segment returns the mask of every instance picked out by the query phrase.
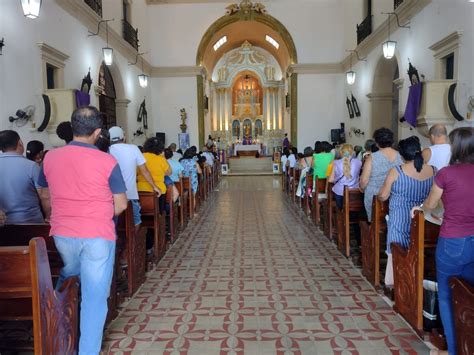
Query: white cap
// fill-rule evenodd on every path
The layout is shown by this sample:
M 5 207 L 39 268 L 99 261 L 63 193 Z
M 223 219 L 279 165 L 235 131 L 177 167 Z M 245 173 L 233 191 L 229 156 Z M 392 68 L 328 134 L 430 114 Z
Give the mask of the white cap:
M 109 129 L 110 139 L 111 142 L 114 142 L 125 139 L 124 138 L 124 134 L 123 129 L 117 126 L 114 126 Z

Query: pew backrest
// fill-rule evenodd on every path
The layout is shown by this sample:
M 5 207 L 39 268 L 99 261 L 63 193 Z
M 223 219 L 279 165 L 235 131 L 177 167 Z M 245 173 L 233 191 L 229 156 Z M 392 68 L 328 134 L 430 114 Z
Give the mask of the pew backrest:
M 459 355 L 470 355 L 474 354 L 474 285 L 471 285 L 466 281 L 457 277 L 451 278 L 449 283 L 452 290 L 452 296 L 454 315 L 454 319 L 456 338 L 456 346 Z

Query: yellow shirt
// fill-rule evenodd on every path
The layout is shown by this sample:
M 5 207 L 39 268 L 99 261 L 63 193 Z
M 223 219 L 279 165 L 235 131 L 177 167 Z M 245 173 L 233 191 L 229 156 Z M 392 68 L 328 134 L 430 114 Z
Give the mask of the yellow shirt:
M 146 166 L 149 170 L 155 184 L 162 192 L 162 193 L 166 193 L 166 186 L 164 182 L 165 172 L 169 169 L 169 165 L 167 161 L 163 156 L 150 153 L 144 153 L 143 155 L 146 161 Z M 145 179 L 139 169 L 137 172 L 137 187 L 138 191 L 149 192 L 153 191 L 152 187 Z

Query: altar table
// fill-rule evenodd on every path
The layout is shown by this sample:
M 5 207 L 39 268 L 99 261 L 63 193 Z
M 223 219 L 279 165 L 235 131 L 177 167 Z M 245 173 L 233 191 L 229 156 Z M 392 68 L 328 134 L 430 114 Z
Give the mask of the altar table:
M 258 151 L 259 154 L 261 150 L 261 144 L 244 145 L 240 144 L 236 144 L 234 147 L 234 155 L 237 156 L 239 152 L 247 152 L 245 153 L 250 154 L 253 152 L 255 155 Z

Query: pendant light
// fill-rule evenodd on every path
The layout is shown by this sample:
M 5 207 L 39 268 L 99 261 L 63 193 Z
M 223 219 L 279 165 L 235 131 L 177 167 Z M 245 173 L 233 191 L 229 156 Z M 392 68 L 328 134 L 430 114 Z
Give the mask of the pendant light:
M 39 17 L 39 14 L 41 6 L 41 0 L 21 0 L 21 4 L 24 16 L 31 19 L 35 19 Z
M 142 73 L 143 74 L 138 75 L 138 78 L 140 87 L 145 88 L 147 87 L 148 83 L 148 75 L 144 74 L 143 65 L 143 55 L 141 55 Z
M 390 15 L 388 15 L 388 40 L 382 44 L 383 54 L 386 59 L 392 59 L 395 53 L 396 46 L 397 42 L 395 41 L 391 41 L 390 38 Z
M 355 82 L 356 77 L 356 73 L 352 70 L 352 53 L 351 51 L 350 58 L 350 70 L 346 72 L 346 80 L 349 85 L 353 85 Z
M 108 66 L 112 65 L 113 61 L 113 49 L 108 46 L 108 22 L 106 22 L 106 39 L 107 47 L 102 48 L 103 54 L 104 63 Z

